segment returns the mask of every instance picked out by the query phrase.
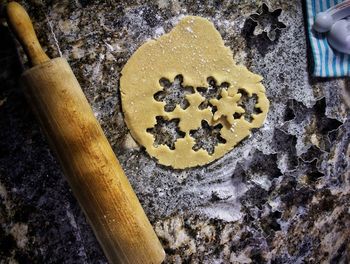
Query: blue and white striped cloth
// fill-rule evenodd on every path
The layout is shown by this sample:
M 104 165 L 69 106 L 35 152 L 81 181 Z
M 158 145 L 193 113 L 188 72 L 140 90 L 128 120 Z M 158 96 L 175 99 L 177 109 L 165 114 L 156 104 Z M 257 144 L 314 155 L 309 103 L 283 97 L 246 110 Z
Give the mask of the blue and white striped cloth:
M 350 55 L 345 54 L 338 52 L 330 47 L 328 43 L 326 38 L 326 34 L 316 33 L 312 28 L 316 14 L 322 11 L 324 11 L 337 4 L 344 0 L 307 0 L 307 16 L 308 24 L 307 22 L 309 37 L 313 54 L 314 66 L 313 75 L 319 77 L 337 77 L 350 76 Z

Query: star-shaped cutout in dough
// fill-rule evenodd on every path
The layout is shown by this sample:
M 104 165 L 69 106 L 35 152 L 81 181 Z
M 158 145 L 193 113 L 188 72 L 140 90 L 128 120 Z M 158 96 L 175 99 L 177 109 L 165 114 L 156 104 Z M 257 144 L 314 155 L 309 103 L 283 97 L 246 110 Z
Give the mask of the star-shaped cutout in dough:
M 233 96 L 230 96 L 226 90 L 222 90 L 221 93 L 222 98 L 218 99 L 214 99 L 210 100 L 210 103 L 217 108 L 216 112 L 214 113 L 213 120 L 216 121 L 223 116 L 226 117 L 227 120 L 229 124 L 233 125 L 235 121 L 234 114 L 237 113 L 244 113 L 245 111 L 242 107 L 238 106 L 237 103 L 241 97 L 241 94 L 237 94 Z
M 168 116 L 171 119 L 175 118 L 179 118 L 180 120 L 179 126 L 182 131 L 187 131 L 196 129 L 201 126 L 201 121 L 204 120 L 210 121 L 212 118 L 212 113 L 210 109 L 206 109 L 202 110 L 199 109 L 199 105 L 203 102 L 203 97 L 197 92 L 193 94 L 187 95 L 186 96 L 187 101 L 188 99 L 189 105 L 186 111 L 177 105 L 173 112 L 169 113 Z

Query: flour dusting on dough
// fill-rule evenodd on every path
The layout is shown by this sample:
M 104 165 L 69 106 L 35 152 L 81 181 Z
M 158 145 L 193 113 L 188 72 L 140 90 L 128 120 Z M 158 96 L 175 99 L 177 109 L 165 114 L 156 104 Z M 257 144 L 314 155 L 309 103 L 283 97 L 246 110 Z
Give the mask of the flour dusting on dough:
M 231 50 L 225 46 L 219 33 L 211 22 L 201 17 L 188 16 L 182 19 L 171 32 L 144 44 L 132 55 L 122 71 L 121 84 L 121 95 L 125 120 L 133 137 L 137 142 L 145 147 L 147 152 L 158 160 L 161 164 L 181 169 L 206 164 L 221 157 L 251 133 L 251 129 L 261 127 L 268 113 L 269 103 L 265 94 L 265 88 L 261 83 L 262 77 L 251 72 L 244 67 L 235 64 Z M 246 102 L 252 98 L 257 98 L 249 110 Z

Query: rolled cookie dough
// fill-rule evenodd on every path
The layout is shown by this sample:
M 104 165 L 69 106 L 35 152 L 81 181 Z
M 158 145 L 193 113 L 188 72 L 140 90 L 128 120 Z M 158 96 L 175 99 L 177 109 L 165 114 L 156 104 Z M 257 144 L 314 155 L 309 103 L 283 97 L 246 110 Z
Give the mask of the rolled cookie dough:
M 120 86 L 122 105 L 126 123 L 133 137 L 137 142 L 145 147 L 146 151 L 160 163 L 167 166 L 180 169 L 206 164 L 221 157 L 250 134 L 250 129 L 262 126 L 268 112 L 269 102 L 265 94 L 265 88 L 261 83 L 262 77 L 249 71 L 246 67 L 235 64 L 231 50 L 225 46 L 221 36 L 212 23 L 201 17 L 189 16 L 182 19 L 171 32 L 144 44 L 131 56 L 122 71 Z M 257 97 L 254 109 L 259 110 L 252 114 L 250 119 L 245 118 L 246 109 L 241 100 L 244 94 L 249 98 Z

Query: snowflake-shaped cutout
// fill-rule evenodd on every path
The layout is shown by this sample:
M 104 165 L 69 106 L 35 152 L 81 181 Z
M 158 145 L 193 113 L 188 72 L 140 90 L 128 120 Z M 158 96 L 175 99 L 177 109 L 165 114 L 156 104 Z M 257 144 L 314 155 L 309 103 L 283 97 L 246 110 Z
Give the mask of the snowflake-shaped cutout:
M 221 133 L 220 132 L 222 128 L 222 124 L 219 124 L 215 126 L 210 126 L 207 121 L 203 120 L 202 120 L 200 129 L 195 130 L 191 130 L 189 135 L 195 139 L 195 144 L 192 149 L 196 151 L 200 150 L 198 149 L 203 149 L 208 152 L 209 156 L 213 154 L 215 150 L 215 147 L 219 144 L 225 144 L 226 140 L 225 139 L 221 137 Z
M 199 109 L 203 110 L 204 109 L 208 108 L 209 106 L 212 107 L 212 110 L 215 111 L 215 109 L 213 109 L 213 105 L 210 102 L 210 100 L 215 99 L 219 99 L 221 96 L 221 91 L 223 90 L 227 90 L 229 86 L 229 83 L 225 82 L 224 82 L 219 85 L 218 85 L 216 80 L 212 77 L 208 77 L 207 79 L 208 85 L 208 87 L 198 87 L 196 88 L 200 95 L 206 99 L 199 105 Z
M 249 122 L 251 123 L 256 116 L 262 113 L 262 112 L 258 105 L 259 105 L 258 100 L 259 100 L 257 94 L 254 93 L 250 95 L 243 89 L 239 89 L 237 93 L 241 96 L 237 104 L 244 109 L 244 112 L 237 112 L 233 115 L 235 119 L 244 119 Z
M 214 106 L 215 106 L 217 110 L 215 112 L 213 118 L 214 121 L 216 121 L 222 117 L 225 117 L 229 124 L 233 125 L 235 121 L 234 115 L 237 113 L 241 114 L 245 112 L 245 110 L 237 104 L 240 99 L 242 95 L 239 93 L 235 94 L 234 96 L 230 96 L 226 90 L 222 90 L 220 99 L 214 99 L 210 100 L 210 103 Z
M 156 118 L 157 122 L 153 128 L 149 128 L 148 127 L 147 132 L 152 134 L 154 137 L 154 147 L 158 147 L 160 145 L 165 145 L 169 147 L 169 149 L 174 150 L 175 148 L 175 142 L 180 138 L 184 138 L 186 134 L 179 129 L 179 124 L 180 120 L 178 119 L 173 119 L 167 120 L 161 116 L 157 116 Z
M 174 78 L 174 82 L 170 82 L 170 80 L 166 78 L 162 78 L 158 81 L 163 88 L 162 90 L 154 94 L 154 100 L 161 102 L 165 102 L 164 110 L 167 112 L 172 112 L 175 108 L 178 104 L 182 109 L 186 109 L 189 105 L 189 103 L 186 98 L 185 98 L 187 94 L 193 94 L 194 92 L 193 87 L 187 86 L 182 86 L 183 80 L 183 75 L 178 75 Z

